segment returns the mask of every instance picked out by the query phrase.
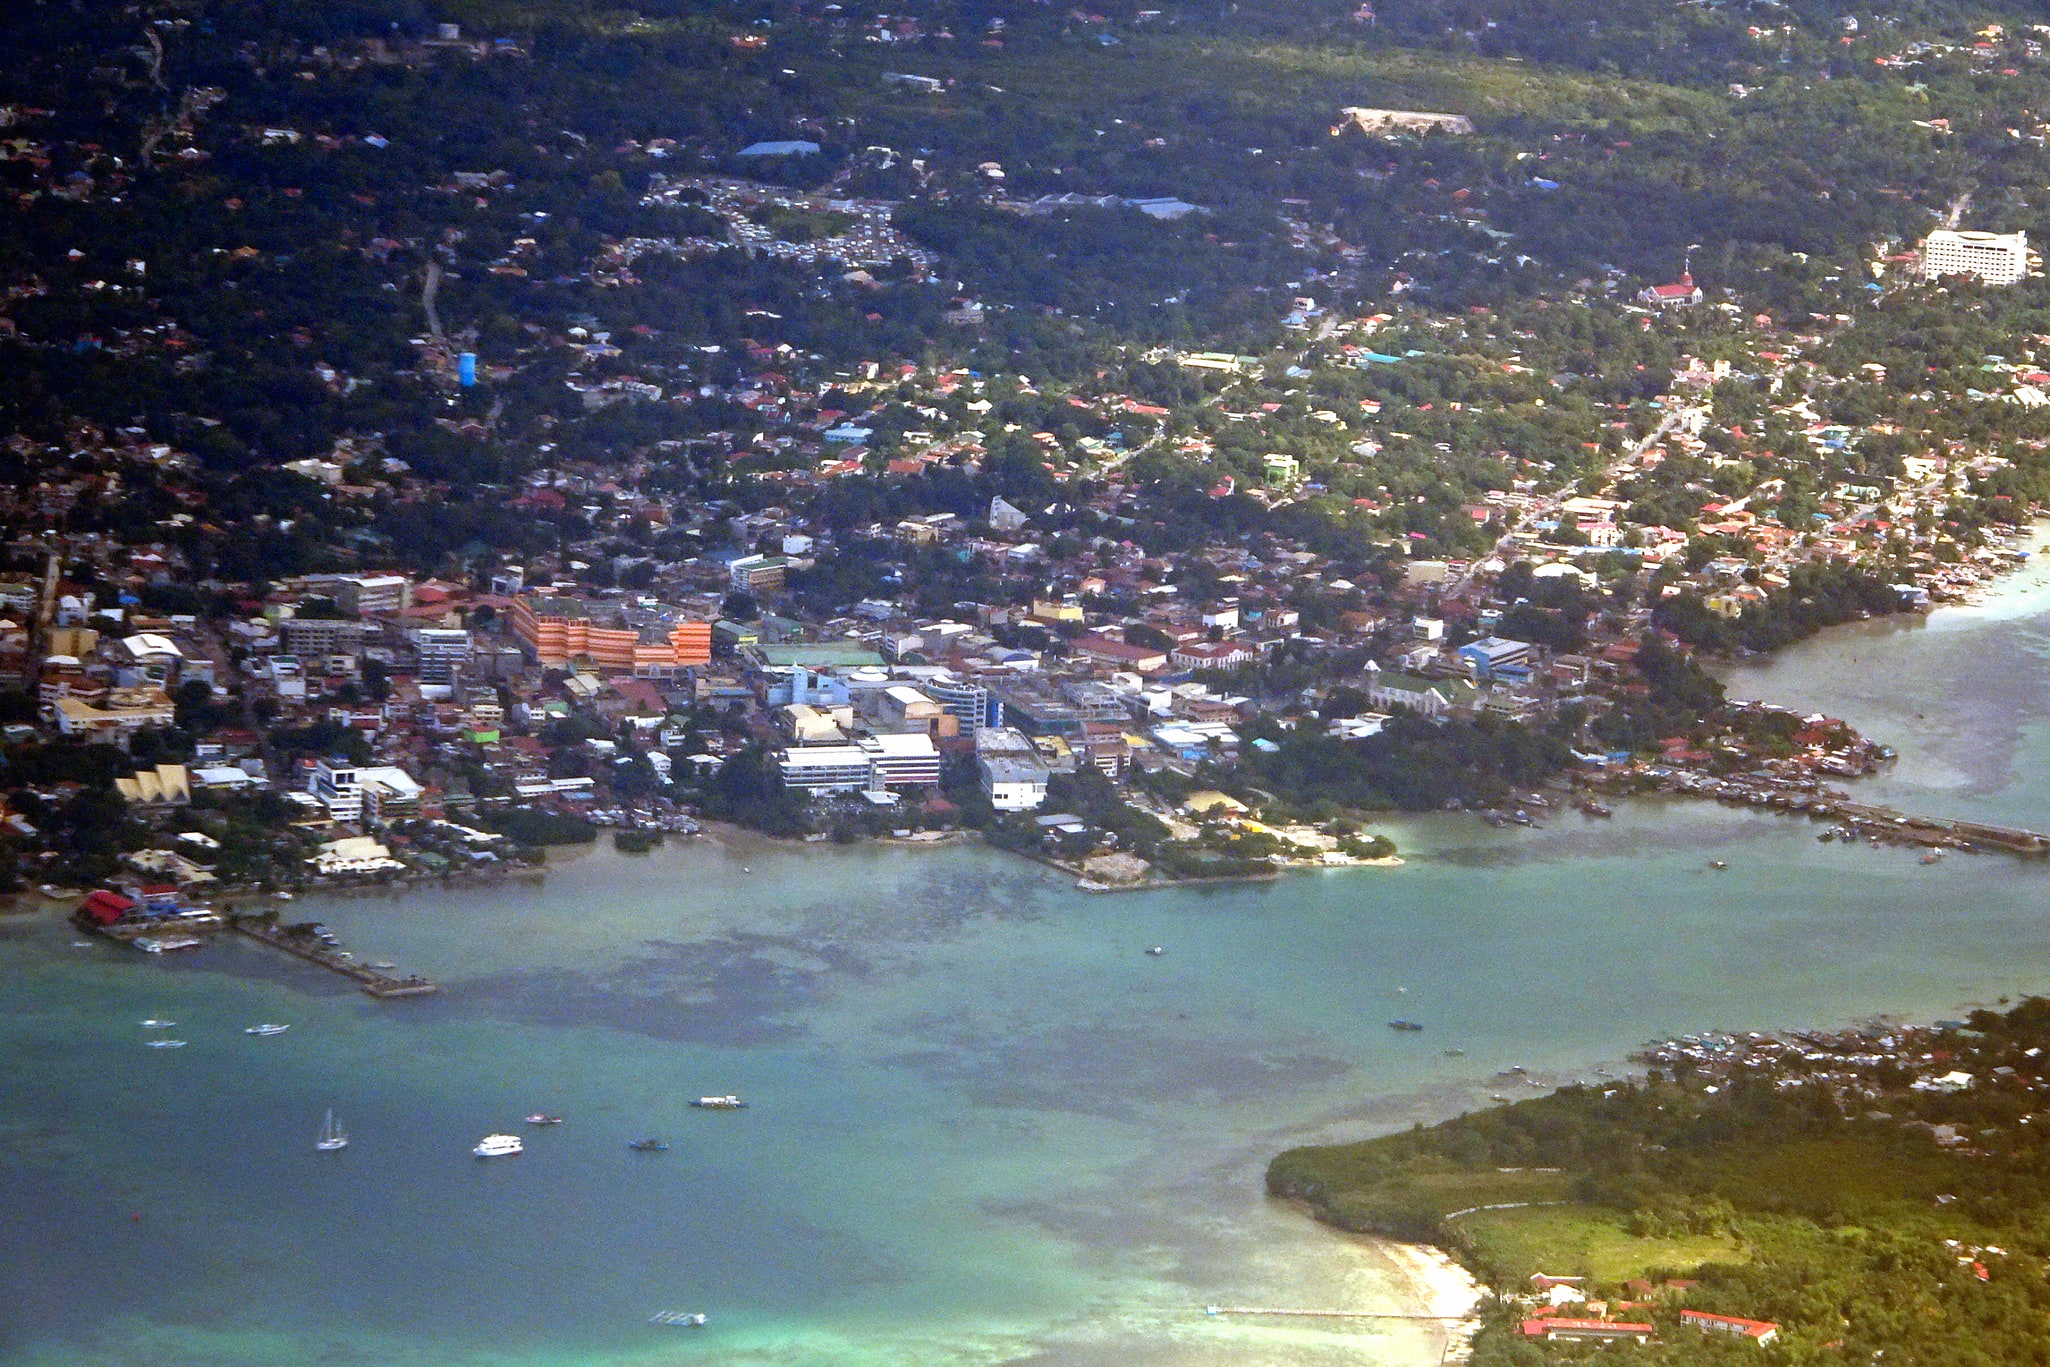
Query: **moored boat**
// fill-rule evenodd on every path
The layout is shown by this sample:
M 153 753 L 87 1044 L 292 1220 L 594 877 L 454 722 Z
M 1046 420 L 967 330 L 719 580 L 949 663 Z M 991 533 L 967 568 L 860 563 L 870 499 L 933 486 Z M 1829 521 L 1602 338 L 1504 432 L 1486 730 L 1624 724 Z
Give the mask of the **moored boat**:
M 316 1150 L 323 1152 L 337 1152 L 347 1147 L 349 1143 L 346 1133 L 330 1107 L 326 1114 L 324 1122 L 316 1141 Z
M 285 1033 L 290 1027 L 286 1024 L 267 1022 L 245 1028 L 244 1034 L 267 1037 L 279 1035 Z
M 156 1049 L 171 1049 L 184 1047 L 188 1041 L 180 1039 L 167 1039 L 161 1038 L 147 1041 L 147 1046 Z
M 747 1108 L 748 1104 L 736 1095 L 729 1094 L 722 1096 L 702 1096 L 688 1103 L 694 1108 L 718 1110 L 737 1110 Z
M 544 1113 L 536 1113 L 525 1116 L 525 1123 L 538 1127 L 560 1125 L 564 1120 L 561 1116 Z
M 655 1137 L 649 1137 L 628 1142 L 628 1147 L 635 1152 L 664 1152 L 670 1147 L 665 1141 Z
M 1389 1028 L 1402 1032 L 1419 1032 L 1425 1028 L 1419 1023 L 1399 1018 L 1388 1022 Z

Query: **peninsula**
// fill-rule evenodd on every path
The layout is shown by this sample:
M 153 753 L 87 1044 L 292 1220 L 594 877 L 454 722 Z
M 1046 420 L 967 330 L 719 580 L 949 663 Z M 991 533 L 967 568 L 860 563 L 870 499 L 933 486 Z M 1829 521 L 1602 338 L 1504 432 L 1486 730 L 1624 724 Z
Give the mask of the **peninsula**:
M 1475 1364 L 1527 1363 L 1571 1355 L 1573 1344 L 1634 1341 L 1651 1362 L 1725 1362 L 1731 1342 L 1773 1346 L 1790 1362 L 1908 1358 L 1930 1363 L 2027 1360 L 2039 1343 L 2046 1247 L 2035 1229 L 2041 1219 L 2050 1002 L 2032 998 L 2010 1009 L 1922 1027 L 1881 1021 L 1846 1031 L 1694 1035 L 1647 1046 L 1642 1077 L 1584 1086 L 1359 1144 L 1290 1150 L 1268 1167 L 1268 1188 L 1343 1228 L 1446 1246 L 1492 1288 L 1472 1354 Z

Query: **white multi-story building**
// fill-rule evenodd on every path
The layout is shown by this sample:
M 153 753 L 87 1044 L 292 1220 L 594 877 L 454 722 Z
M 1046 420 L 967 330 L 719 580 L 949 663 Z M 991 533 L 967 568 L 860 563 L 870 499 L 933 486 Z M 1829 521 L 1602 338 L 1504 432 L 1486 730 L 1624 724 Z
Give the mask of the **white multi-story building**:
M 891 789 L 938 785 L 942 759 L 931 738 L 924 734 L 866 736 L 849 745 L 791 745 L 780 755 L 779 766 L 785 786 L 810 791 L 868 791 L 878 793 Z
M 457 628 L 421 628 L 413 634 L 419 661 L 418 677 L 422 683 L 454 684 L 471 657 L 472 643 L 469 631 Z
M 331 820 L 339 822 L 354 822 L 360 820 L 363 809 L 363 795 L 360 775 L 355 765 L 337 756 L 316 761 L 308 777 L 307 791 L 325 806 Z
M 1922 247 L 1921 272 L 1924 279 L 1932 280 L 1951 275 L 1968 275 L 1990 285 L 2012 284 L 2024 278 L 2028 270 L 2028 245 L 2025 231 L 2008 234 L 1941 229 L 1930 232 Z
M 997 811 L 1020 811 L 1038 809 L 1046 799 L 1051 770 L 1026 736 L 1011 728 L 989 728 L 979 733 L 977 739 L 978 766 L 984 791 Z

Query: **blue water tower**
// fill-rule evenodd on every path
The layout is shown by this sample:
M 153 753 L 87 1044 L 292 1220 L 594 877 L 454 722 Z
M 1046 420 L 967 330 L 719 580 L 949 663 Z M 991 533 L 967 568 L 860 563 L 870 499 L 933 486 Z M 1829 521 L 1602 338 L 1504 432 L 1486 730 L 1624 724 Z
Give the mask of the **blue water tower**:
M 464 387 L 473 387 L 476 383 L 477 377 L 476 354 L 471 352 L 460 353 L 458 360 L 460 384 Z

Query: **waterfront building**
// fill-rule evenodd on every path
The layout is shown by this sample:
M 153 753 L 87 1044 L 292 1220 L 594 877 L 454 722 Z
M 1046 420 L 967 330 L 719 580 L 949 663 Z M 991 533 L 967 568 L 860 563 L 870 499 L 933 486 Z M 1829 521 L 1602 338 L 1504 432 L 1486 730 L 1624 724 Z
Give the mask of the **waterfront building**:
M 1044 803 L 1052 770 L 1023 733 L 1011 728 L 986 728 L 977 735 L 977 763 L 984 791 L 997 811 L 1023 811 L 1036 809 Z
M 419 816 L 424 786 L 403 769 L 393 766 L 369 766 L 358 771 L 357 776 L 360 789 L 363 814 L 371 820 L 386 824 Z
M 810 792 L 860 791 L 870 786 L 872 770 L 868 754 L 858 745 L 792 745 L 779 758 L 779 767 L 785 787 Z
M 340 757 L 327 757 L 313 762 L 308 775 L 306 790 L 323 805 L 331 821 L 354 822 L 360 820 L 363 810 L 363 795 L 360 775 L 355 765 Z
M 849 745 L 792 745 L 779 756 L 779 767 L 786 786 L 812 792 L 868 792 L 880 794 L 888 790 L 938 785 L 942 760 L 931 738 L 925 734 L 867 736 Z

